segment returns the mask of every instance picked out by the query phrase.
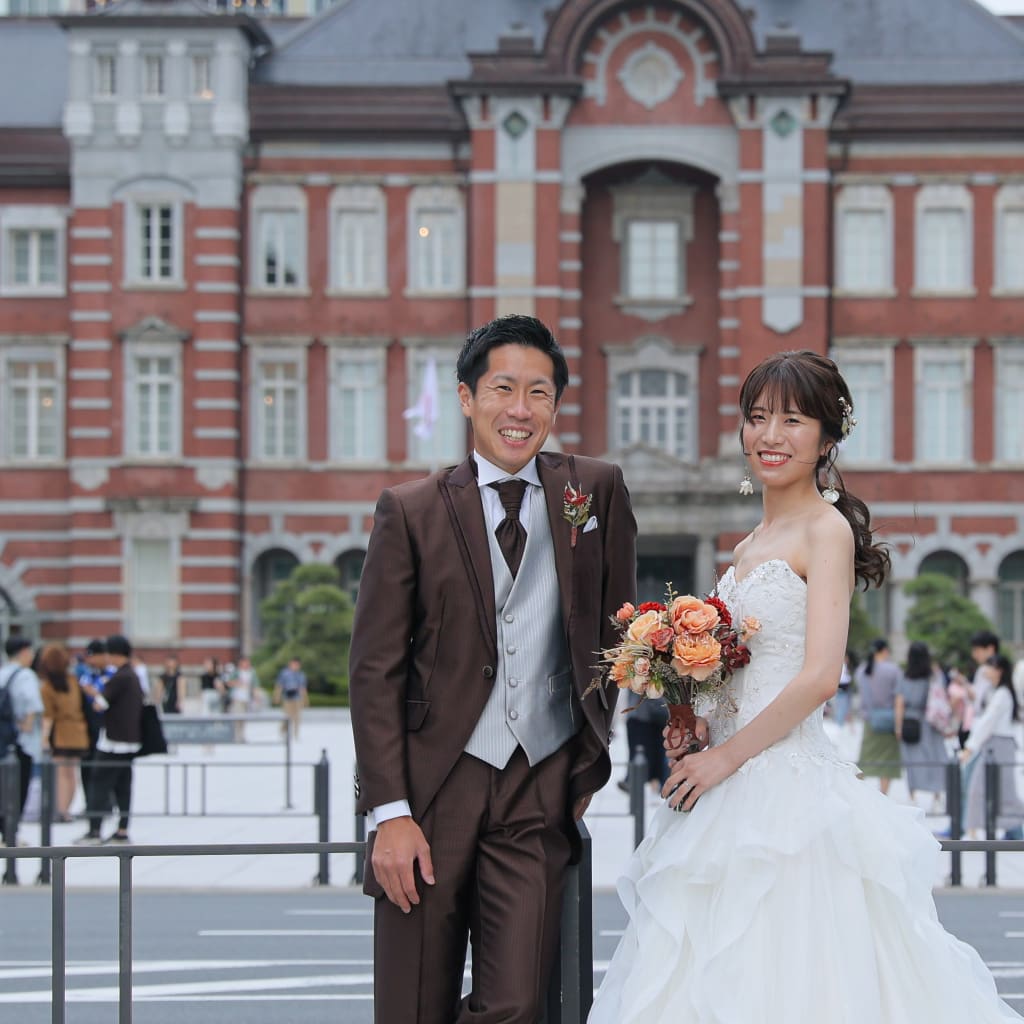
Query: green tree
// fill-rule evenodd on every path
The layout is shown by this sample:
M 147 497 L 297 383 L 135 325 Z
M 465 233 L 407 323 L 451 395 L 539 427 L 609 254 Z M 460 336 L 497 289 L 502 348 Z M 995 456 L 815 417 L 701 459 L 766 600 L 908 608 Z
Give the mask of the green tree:
M 254 656 L 254 666 L 260 679 L 266 683 L 273 683 L 279 671 L 293 658 L 300 657 L 311 694 L 319 693 L 347 700 L 347 666 L 353 619 L 353 604 L 349 595 L 340 588 L 337 573 L 333 566 L 311 563 L 297 566 L 288 578 L 280 582 L 260 606 L 264 642 Z
M 909 641 L 921 641 L 927 644 L 932 654 L 944 664 L 962 664 L 969 652 L 971 635 L 982 630 L 994 630 L 991 623 L 974 602 L 959 594 L 955 582 L 947 576 L 926 573 L 904 584 L 904 592 L 915 600 L 906 618 L 905 629 Z
M 847 648 L 854 653 L 859 661 L 864 658 L 871 642 L 878 635 L 878 631 L 872 622 L 864 606 L 861 591 L 855 590 L 851 600 Z

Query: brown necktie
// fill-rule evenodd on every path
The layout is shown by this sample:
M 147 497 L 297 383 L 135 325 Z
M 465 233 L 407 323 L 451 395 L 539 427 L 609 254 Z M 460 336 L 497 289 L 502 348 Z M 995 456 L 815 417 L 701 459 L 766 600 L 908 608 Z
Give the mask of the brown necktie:
M 519 518 L 520 509 L 527 484 L 526 480 L 512 479 L 488 485 L 497 491 L 506 516 L 495 529 L 495 536 L 511 573 L 515 577 L 521 562 L 526 542 L 526 531 Z

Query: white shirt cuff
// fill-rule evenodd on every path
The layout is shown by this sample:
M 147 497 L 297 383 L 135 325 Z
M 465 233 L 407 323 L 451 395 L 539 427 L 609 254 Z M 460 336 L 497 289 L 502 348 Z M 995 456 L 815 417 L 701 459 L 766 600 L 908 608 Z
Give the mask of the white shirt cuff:
M 371 811 L 371 823 L 374 828 L 378 827 L 384 822 L 391 819 L 404 816 L 411 816 L 411 809 L 408 800 L 403 799 L 378 806 Z

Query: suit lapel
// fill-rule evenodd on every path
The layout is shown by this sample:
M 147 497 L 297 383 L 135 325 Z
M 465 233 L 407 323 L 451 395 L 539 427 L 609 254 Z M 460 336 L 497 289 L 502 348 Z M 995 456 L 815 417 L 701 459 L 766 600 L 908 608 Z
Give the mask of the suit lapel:
M 440 488 L 451 518 L 457 541 L 471 581 L 476 593 L 476 604 L 481 613 L 481 623 L 485 637 L 489 638 L 495 657 L 497 651 L 496 614 L 493 577 L 487 531 L 481 500 L 471 460 L 467 459 L 440 482 Z
M 573 554 L 570 544 L 570 526 L 564 516 L 564 490 L 567 481 L 564 458 L 556 454 L 542 453 L 537 456 L 538 473 L 543 486 L 549 521 L 559 587 L 564 625 L 568 632 L 572 612 L 573 594 Z

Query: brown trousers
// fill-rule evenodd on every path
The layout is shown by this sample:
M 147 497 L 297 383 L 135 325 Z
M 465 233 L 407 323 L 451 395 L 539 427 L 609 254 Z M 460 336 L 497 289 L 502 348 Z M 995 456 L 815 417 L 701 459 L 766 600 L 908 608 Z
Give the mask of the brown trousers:
M 421 902 L 407 916 L 384 897 L 377 898 L 375 912 L 375 1023 L 383 1024 L 534 1024 L 540 1016 L 558 943 L 563 888 L 570 857 L 568 793 L 570 754 L 565 747 L 532 768 L 520 748 L 503 770 L 496 769 L 464 753 L 419 823 L 430 845 L 436 884 L 428 887 L 416 873 Z M 468 936 L 472 951 L 472 987 L 468 996 L 461 998 Z

